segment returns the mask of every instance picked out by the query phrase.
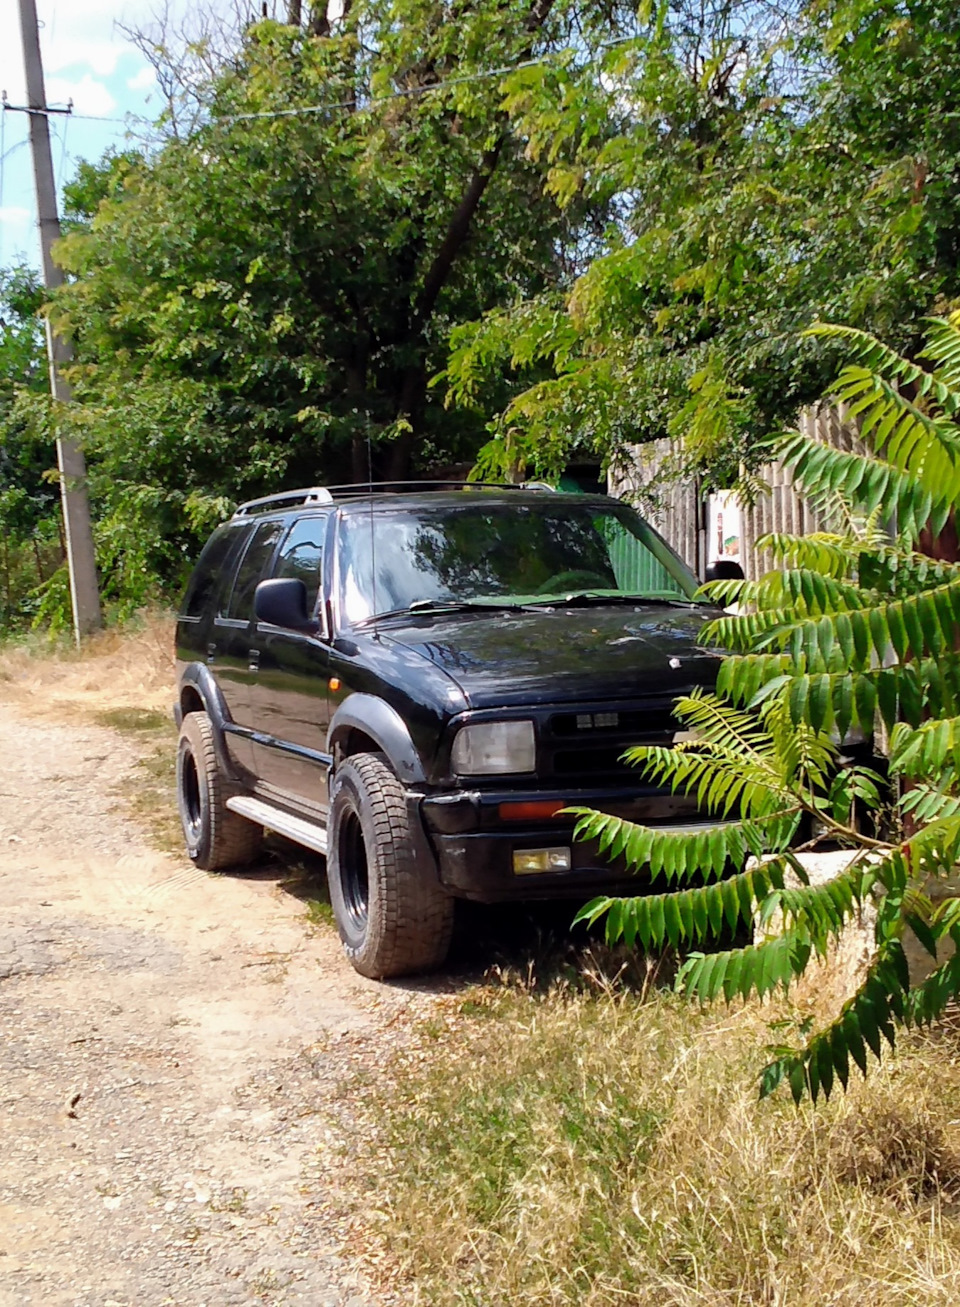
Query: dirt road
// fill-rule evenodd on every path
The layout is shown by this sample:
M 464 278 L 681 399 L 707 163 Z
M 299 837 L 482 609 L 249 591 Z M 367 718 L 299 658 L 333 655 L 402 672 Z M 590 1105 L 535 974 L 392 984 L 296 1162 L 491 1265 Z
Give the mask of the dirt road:
M 355 1067 L 373 1064 L 399 1018 L 430 1003 L 429 996 L 363 981 L 342 961 L 333 932 L 308 930 L 302 902 L 282 889 L 276 864 L 238 876 L 206 876 L 180 858 L 153 853 L 117 797 L 136 762 L 136 749 L 122 736 L 97 726 L 47 724 L 0 703 L 0 1214 L 0 1307 L 134 1307 L 221 1307 L 250 1303 L 364 1306 L 373 1302 L 338 1251 L 334 1165 L 345 1140 L 328 1115 Z

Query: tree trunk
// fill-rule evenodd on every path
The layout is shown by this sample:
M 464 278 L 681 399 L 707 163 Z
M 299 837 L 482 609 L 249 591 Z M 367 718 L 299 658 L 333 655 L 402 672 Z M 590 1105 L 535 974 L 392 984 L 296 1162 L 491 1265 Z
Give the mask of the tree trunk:
M 326 0 L 321 0 L 321 4 L 311 5 L 310 16 L 307 27 L 309 35 L 320 38 L 329 36 L 331 28 Z
M 425 367 L 422 360 L 409 366 L 404 376 L 398 406 L 399 413 L 407 418 L 411 428 L 401 433 L 390 446 L 386 472 L 387 480 L 402 481 L 409 478 L 411 459 L 422 414 L 423 403 L 426 391 L 426 376 Z
M 414 312 L 410 342 L 418 351 L 418 361 L 407 368 L 401 386 L 396 415 L 410 422 L 412 430 L 399 437 L 392 447 L 389 462 L 391 479 L 405 479 L 409 473 L 425 386 L 425 361 L 423 357 L 423 337 L 441 292 L 449 276 L 455 261 L 468 239 L 473 219 L 495 170 L 507 138 L 507 132 L 504 128 L 492 147 L 485 152 L 450 220 L 443 238 L 428 268 Z M 544 25 L 555 0 L 534 0 L 526 20 L 527 30 L 533 35 Z M 533 43 L 518 56 L 521 60 L 530 57 Z

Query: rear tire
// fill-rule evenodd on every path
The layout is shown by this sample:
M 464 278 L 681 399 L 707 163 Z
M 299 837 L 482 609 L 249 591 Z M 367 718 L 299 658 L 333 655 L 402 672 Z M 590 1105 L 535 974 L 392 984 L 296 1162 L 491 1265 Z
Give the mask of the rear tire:
M 442 964 L 448 954 L 453 927 L 454 901 L 437 882 L 434 869 L 416 866 L 416 835 L 411 828 L 403 788 L 381 754 L 352 755 L 337 768 L 330 814 L 328 872 L 331 903 L 346 955 L 359 974 L 378 979 L 431 970 Z
M 217 760 L 212 723 L 207 713 L 191 713 L 185 717 L 181 727 L 176 769 L 178 804 L 188 856 L 202 869 L 212 871 L 248 863 L 256 856 L 262 843 L 263 828 L 230 811 L 225 804 L 231 792 L 223 777 Z

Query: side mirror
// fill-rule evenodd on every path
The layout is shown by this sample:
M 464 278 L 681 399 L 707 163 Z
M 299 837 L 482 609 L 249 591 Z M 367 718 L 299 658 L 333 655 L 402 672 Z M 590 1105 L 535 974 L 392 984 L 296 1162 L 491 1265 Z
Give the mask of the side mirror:
M 704 577 L 705 583 L 714 581 L 731 579 L 740 580 L 744 579 L 743 567 L 736 561 L 729 559 L 719 559 L 706 565 Z
M 256 589 L 254 599 L 254 612 L 257 620 L 277 626 L 312 633 L 318 629 L 319 624 L 307 614 L 307 590 L 303 581 L 295 578 L 277 578 L 260 582 Z

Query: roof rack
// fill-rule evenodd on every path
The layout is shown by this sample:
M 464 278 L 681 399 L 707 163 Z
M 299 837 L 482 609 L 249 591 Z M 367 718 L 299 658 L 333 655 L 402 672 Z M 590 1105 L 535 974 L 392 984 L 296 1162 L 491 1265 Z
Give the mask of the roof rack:
M 333 502 L 333 497 L 329 489 L 322 487 L 313 487 L 274 494 L 241 503 L 234 512 L 233 517 L 247 516 L 259 512 L 264 512 L 286 505 L 295 506 L 316 503 L 328 504 Z
M 538 481 L 519 483 L 500 483 L 453 478 L 429 481 L 420 480 L 374 481 L 343 484 L 326 487 L 313 487 L 287 491 L 247 501 L 239 505 L 234 512 L 234 518 L 248 516 L 258 513 L 311 504 L 330 504 L 337 498 L 346 498 L 351 496 L 390 495 L 405 490 L 431 490 L 459 488 L 466 489 L 492 489 L 514 491 L 529 490 L 553 492 L 553 487 Z
M 543 482 L 512 483 L 500 482 L 475 481 L 464 478 L 450 478 L 435 480 L 392 480 L 359 482 L 331 486 L 327 488 L 333 496 L 382 494 L 387 495 L 397 493 L 402 490 L 436 490 L 444 488 L 483 489 L 492 489 L 512 491 L 531 490 L 553 490 Z

